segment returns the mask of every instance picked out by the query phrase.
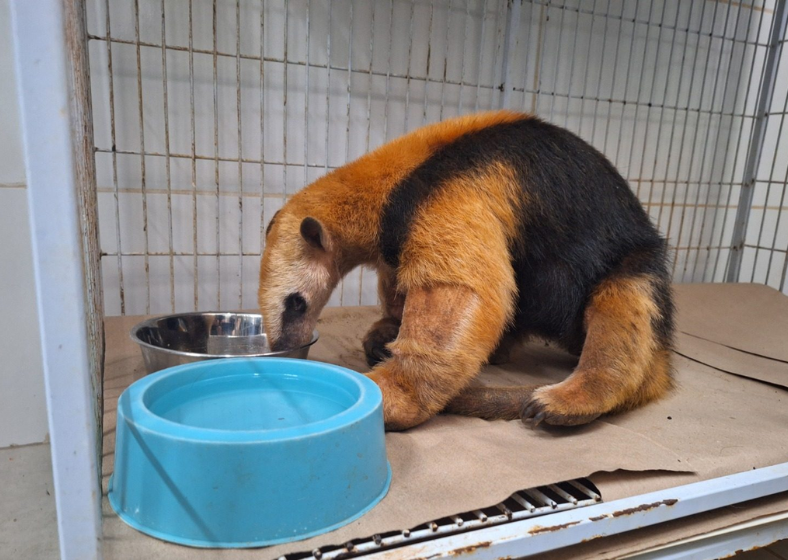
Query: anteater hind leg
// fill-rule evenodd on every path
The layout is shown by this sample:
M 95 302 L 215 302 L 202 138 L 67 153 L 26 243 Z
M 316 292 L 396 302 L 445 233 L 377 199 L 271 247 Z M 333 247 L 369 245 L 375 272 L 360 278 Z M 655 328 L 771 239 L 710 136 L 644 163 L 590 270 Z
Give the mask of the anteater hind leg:
M 577 368 L 564 382 L 538 388 L 523 406 L 522 419 L 557 425 L 575 425 L 587 423 L 605 413 L 625 410 L 658 398 L 666 393 L 672 385 L 667 344 L 656 327 L 662 321 L 665 310 L 661 309 L 656 296 L 656 279 L 647 275 L 634 276 L 618 276 L 605 280 L 595 291 L 586 310 L 585 318 L 587 335 Z
M 421 423 L 443 410 L 447 403 L 465 388 L 476 375 L 496 345 L 504 329 L 508 314 L 502 300 L 492 301 L 483 298 L 467 287 L 440 285 L 428 288 L 411 289 L 407 296 L 398 338 L 388 346 L 392 353 L 391 357 L 374 368 L 369 375 L 381 388 L 383 395 L 384 419 L 388 430 L 403 430 Z

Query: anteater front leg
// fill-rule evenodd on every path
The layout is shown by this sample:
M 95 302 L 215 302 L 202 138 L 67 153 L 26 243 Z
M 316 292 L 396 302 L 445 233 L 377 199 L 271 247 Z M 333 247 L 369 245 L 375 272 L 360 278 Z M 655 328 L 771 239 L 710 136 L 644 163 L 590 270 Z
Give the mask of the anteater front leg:
M 381 266 L 378 271 L 378 292 L 384 317 L 374 323 L 365 336 L 363 342 L 363 346 L 368 365 L 372 367 L 390 357 L 391 353 L 387 345 L 395 340 L 399 333 L 405 299 L 405 294 L 397 291 L 395 276 L 392 269 L 386 266 Z
M 565 381 L 536 389 L 523 406 L 522 418 L 537 424 L 541 422 L 556 425 L 575 425 L 587 423 L 605 413 L 626 410 L 658 398 L 665 394 L 672 385 L 669 357 L 669 333 L 660 333 L 658 327 L 665 319 L 666 310 L 660 308 L 659 300 L 656 296 L 660 280 L 648 275 L 615 276 L 602 282 L 592 296 L 585 313 L 587 335 L 577 368 Z
M 496 346 L 506 323 L 507 313 L 503 306 L 486 301 L 470 288 L 446 285 L 411 290 L 407 294 L 398 338 L 388 346 L 393 356 L 373 369 L 370 376 L 382 389 L 386 428 L 390 430 L 402 430 L 419 424 L 440 412 L 478 373 L 482 365 Z

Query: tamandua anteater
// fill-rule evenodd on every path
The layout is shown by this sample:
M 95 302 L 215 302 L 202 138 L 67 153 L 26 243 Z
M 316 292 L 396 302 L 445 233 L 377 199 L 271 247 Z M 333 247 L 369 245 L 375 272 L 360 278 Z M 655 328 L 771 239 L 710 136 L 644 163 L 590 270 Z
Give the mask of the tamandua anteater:
M 326 175 L 293 196 L 268 224 L 260 274 L 259 304 L 273 349 L 283 349 L 307 342 L 323 308 L 342 276 L 361 264 L 377 269 L 383 317 L 373 325 L 363 341 L 371 377 L 382 389 L 386 429 L 399 430 L 415 426 L 443 411 L 491 419 L 516 419 L 556 425 L 583 425 L 604 414 L 634 408 L 664 395 L 672 387 L 670 352 L 673 327 L 673 307 L 665 243 L 625 181 L 604 156 L 574 134 L 529 115 L 503 111 L 461 117 L 420 128 Z M 511 346 L 531 335 L 554 341 L 580 358 L 574 373 L 560 383 L 538 387 L 476 388 L 469 385 L 485 362 L 504 360 Z

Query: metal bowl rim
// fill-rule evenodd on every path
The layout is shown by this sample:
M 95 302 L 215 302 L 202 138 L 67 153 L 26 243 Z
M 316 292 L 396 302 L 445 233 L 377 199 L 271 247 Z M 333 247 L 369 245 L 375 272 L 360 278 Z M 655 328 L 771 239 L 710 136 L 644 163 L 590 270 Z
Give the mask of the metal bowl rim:
M 206 359 L 270 357 L 284 356 L 309 347 L 316 343 L 319 338 L 318 330 L 314 329 L 311 341 L 303 345 L 292 348 L 286 350 L 252 354 L 208 354 L 168 349 L 145 342 L 138 337 L 138 332 L 142 329 L 148 327 L 154 328 L 156 322 L 166 319 L 173 319 L 183 317 L 218 315 L 227 315 L 247 317 L 258 317 L 263 318 L 261 314 L 238 312 L 228 312 L 210 311 L 208 312 L 189 312 L 152 317 L 139 323 L 132 328 L 129 334 L 132 341 L 144 347 L 167 354 L 180 356 Z

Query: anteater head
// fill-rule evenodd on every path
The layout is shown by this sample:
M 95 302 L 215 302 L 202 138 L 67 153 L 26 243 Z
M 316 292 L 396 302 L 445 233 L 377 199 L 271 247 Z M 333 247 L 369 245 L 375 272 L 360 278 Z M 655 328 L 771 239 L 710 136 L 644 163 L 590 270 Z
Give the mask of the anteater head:
M 314 217 L 302 215 L 286 206 L 274 215 L 266 230 L 266 246 L 261 263 L 258 299 L 266 331 L 272 350 L 279 351 L 303 345 L 310 341 L 319 316 L 340 278 L 336 260 L 336 243 L 323 223 Z

